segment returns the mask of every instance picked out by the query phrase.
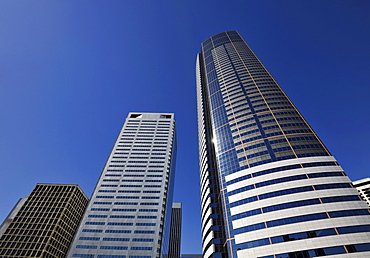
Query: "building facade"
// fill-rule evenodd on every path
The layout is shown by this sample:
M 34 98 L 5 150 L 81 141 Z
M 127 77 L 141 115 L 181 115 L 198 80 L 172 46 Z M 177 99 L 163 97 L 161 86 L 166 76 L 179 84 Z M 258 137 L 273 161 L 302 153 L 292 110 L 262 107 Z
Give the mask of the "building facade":
M 30 195 L 26 198 L 22 199 L 15 207 L 17 211 L 15 216 L 11 214 L 12 219 L 0 238 L 0 257 L 13 258 L 21 257 L 56 258 L 61 258 L 65 257 L 75 234 L 88 202 L 88 199 L 78 185 L 51 184 L 37 184 Z
M 361 197 L 366 201 L 369 206 L 370 204 L 370 178 L 364 178 L 366 179 L 356 180 L 358 181 L 353 181 L 353 185 L 359 192 Z
M 202 258 L 202 254 L 184 254 L 180 257 L 183 258 Z
M 143 258 L 164 257 L 168 255 L 172 202 L 176 146 L 174 114 L 164 113 L 129 113 L 98 181 L 89 204 L 67 257 L 110 258 Z
M 2 235 L 3 234 L 14 219 L 16 216 L 19 210 L 20 210 L 27 199 L 28 198 L 28 194 L 27 196 L 18 200 L 18 201 L 11 211 L 5 219 L 0 227 L 0 238 Z
M 368 205 L 359 198 L 357 191 L 352 185 L 350 180 L 310 126 L 246 43 L 235 30 L 215 35 L 202 43 L 196 66 L 198 110 L 199 144 L 203 245 L 203 257 L 246 257 L 250 258 L 311 257 L 335 255 L 335 257 L 361 257 L 370 256 L 370 214 Z
M 181 250 L 181 236 L 182 216 L 182 204 L 175 201 L 172 205 L 171 227 L 170 234 L 170 240 L 168 257 L 171 258 L 180 258 Z

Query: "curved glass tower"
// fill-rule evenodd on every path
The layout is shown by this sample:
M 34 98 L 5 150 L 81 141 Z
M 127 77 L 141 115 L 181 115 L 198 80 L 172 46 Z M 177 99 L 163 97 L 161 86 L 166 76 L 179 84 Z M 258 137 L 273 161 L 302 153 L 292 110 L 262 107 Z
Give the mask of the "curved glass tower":
M 335 257 L 359 257 L 370 256 L 370 218 L 369 207 L 358 195 L 350 180 L 310 126 L 256 56 L 236 31 L 230 31 L 215 35 L 202 43 L 201 52 L 197 58 L 197 86 L 202 217 L 203 243 L 203 257 L 245 257 L 272 258 L 313 257 L 335 255 Z

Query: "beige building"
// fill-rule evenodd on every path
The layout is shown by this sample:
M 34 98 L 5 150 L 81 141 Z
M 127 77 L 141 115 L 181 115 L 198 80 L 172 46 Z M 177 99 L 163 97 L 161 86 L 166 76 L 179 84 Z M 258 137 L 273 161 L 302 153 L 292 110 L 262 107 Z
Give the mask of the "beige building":
M 75 185 L 57 184 L 37 184 L 31 194 L 26 198 L 21 199 L 5 220 L 0 231 L 2 234 L 0 240 L 0 257 L 14 258 L 19 257 L 60 258 L 65 257 L 76 231 L 86 207 L 88 203 L 88 199 L 79 186 Z

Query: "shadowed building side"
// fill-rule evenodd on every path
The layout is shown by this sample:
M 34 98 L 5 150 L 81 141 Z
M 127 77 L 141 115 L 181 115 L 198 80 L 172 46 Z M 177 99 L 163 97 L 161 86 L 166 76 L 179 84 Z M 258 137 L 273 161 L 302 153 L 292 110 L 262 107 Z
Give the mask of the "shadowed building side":
M 171 228 L 169 250 L 168 258 L 179 258 L 181 253 L 181 237 L 182 217 L 182 204 L 180 203 L 173 203 L 172 206 L 171 227 Z

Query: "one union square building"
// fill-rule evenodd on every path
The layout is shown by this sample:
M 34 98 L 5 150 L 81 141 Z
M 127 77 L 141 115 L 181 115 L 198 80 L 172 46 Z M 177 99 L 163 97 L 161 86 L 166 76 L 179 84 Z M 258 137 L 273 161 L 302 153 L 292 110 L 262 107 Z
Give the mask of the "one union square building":
M 236 31 L 228 31 L 216 35 L 203 42 L 197 58 L 197 87 L 201 192 L 203 257 L 298 258 L 327 256 L 338 257 L 370 257 L 370 218 L 369 207 L 360 197 L 341 167 L 281 88 L 241 37 Z

